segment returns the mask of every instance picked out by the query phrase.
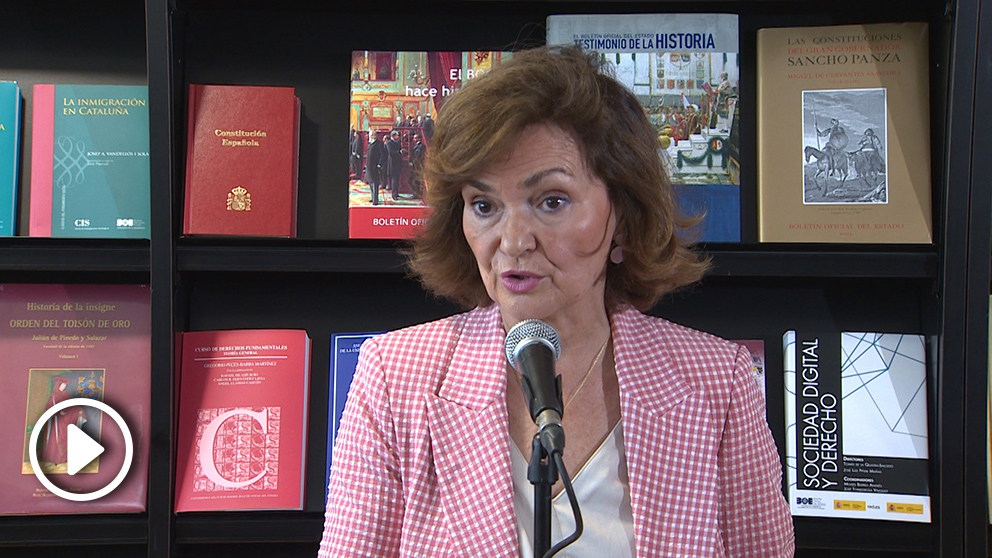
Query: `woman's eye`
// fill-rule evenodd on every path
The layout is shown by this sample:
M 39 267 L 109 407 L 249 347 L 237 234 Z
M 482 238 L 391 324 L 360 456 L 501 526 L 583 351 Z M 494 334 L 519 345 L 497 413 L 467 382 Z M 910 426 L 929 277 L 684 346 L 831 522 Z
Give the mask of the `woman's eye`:
M 542 200 L 542 205 L 545 209 L 550 210 L 556 210 L 563 206 L 567 201 L 564 197 L 560 196 L 550 196 Z
M 472 206 L 475 213 L 481 215 L 486 215 L 490 214 L 493 210 L 493 206 L 489 201 L 485 200 L 477 200 L 472 202 Z

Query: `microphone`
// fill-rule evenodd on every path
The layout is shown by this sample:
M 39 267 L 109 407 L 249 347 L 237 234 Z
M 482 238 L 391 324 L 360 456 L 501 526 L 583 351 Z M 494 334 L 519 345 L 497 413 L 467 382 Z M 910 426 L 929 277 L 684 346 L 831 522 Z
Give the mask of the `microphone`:
M 508 331 L 504 347 L 507 360 L 521 375 L 521 387 L 528 402 L 531 417 L 539 428 L 539 434 L 542 444 L 549 455 L 556 451 L 562 452 L 564 448 L 564 432 L 561 425 L 563 409 L 561 389 L 561 378 L 555 372 L 555 364 L 561 352 L 560 338 L 552 326 L 540 320 L 530 319 L 519 322 Z

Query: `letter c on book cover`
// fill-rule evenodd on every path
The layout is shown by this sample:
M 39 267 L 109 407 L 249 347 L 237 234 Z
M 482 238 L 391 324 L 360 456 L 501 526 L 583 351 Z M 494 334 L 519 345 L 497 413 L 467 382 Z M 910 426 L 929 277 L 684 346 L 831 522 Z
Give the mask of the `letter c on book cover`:
M 247 480 L 241 481 L 231 481 L 221 476 L 217 470 L 214 460 L 214 442 L 218 430 L 225 420 L 236 415 L 247 415 L 258 421 L 262 428 L 263 433 L 267 433 L 267 411 L 253 411 L 249 409 L 232 409 L 219 414 L 206 424 L 199 442 L 199 454 L 200 464 L 206 477 L 218 485 L 228 488 L 240 488 L 251 485 L 265 476 L 266 470 Z

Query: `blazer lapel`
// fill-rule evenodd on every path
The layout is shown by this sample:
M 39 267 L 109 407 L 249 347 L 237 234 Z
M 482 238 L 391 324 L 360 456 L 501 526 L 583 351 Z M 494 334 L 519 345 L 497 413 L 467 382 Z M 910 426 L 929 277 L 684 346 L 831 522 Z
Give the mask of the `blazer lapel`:
M 692 389 L 684 380 L 669 359 L 659 358 L 659 346 L 664 343 L 664 332 L 657 328 L 653 318 L 646 317 L 631 308 L 613 316 L 614 329 L 614 354 L 622 396 L 631 404 L 637 405 L 638 409 L 657 415 L 663 415 L 680 403 L 692 393 Z
M 673 526 L 673 532 L 679 532 L 682 526 L 696 522 L 701 517 L 716 518 L 715 510 L 687 510 L 683 496 L 688 487 L 697 492 L 708 490 L 696 483 L 706 478 L 710 464 L 704 463 L 697 444 L 712 434 L 703 426 L 704 418 L 710 411 L 699 407 L 704 403 L 693 397 L 693 388 L 686 383 L 670 358 L 658 354 L 666 332 L 655 322 L 632 309 L 614 315 L 615 360 L 620 387 L 625 447 L 638 554 L 653 555 L 679 555 L 689 541 L 674 539 L 671 534 L 647 528 L 648 524 Z
M 502 348 L 504 336 L 497 307 L 471 314 L 453 352 L 450 366 L 437 394 L 427 400 L 428 425 L 442 509 L 449 522 L 455 548 L 467 555 L 516 556 L 518 551 L 513 500 L 505 390 L 506 376 Z

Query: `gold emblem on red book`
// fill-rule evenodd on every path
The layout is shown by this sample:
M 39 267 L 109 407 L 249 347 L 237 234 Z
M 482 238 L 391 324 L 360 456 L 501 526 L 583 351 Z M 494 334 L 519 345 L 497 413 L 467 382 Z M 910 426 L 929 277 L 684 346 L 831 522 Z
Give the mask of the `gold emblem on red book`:
M 251 197 L 247 190 L 240 186 L 237 186 L 228 193 L 227 200 L 227 211 L 251 211 Z

